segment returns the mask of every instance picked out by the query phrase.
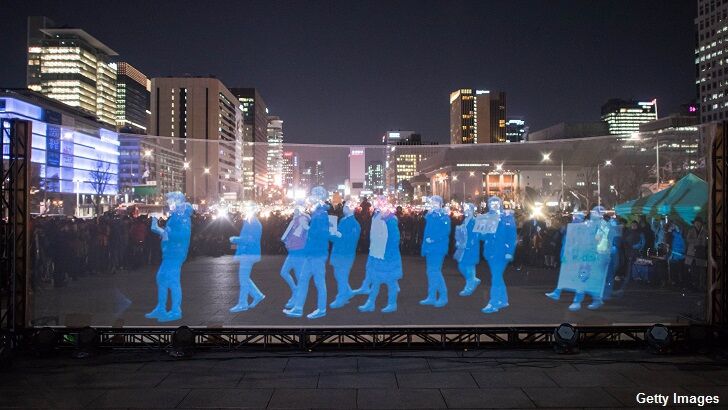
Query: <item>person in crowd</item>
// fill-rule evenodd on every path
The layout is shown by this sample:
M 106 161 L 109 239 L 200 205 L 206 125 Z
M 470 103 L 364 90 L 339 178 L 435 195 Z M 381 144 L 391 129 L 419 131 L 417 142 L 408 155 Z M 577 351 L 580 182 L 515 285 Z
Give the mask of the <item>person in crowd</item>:
M 447 289 L 442 271 L 442 267 L 445 257 L 448 253 L 450 229 L 450 220 L 449 213 L 443 207 L 443 199 L 436 195 L 429 198 L 428 202 L 429 210 L 425 217 L 425 225 L 424 238 L 421 250 L 421 255 L 426 258 L 426 270 L 428 290 L 427 297 L 419 302 L 422 305 L 430 305 L 438 308 L 445 306 L 448 302 Z
M 160 322 L 176 321 L 182 318 L 182 291 L 180 279 L 182 266 L 187 257 L 191 233 L 191 222 L 190 217 L 193 211 L 191 205 L 187 203 L 184 195 L 180 192 L 171 192 L 165 195 L 170 212 L 170 216 L 164 228 L 160 227 L 156 217 L 152 219 L 151 230 L 161 237 L 162 255 L 162 261 L 156 276 L 158 294 L 156 307 L 144 316 L 150 319 L 156 319 Z M 171 294 L 171 307 L 169 311 L 166 310 L 168 294 Z
M 458 267 L 459 271 L 465 280 L 464 288 L 459 293 L 460 296 L 470 296 L 475 290 L 481 281 L 477 278 L 476 267 L 480 260 L 480 255 L 481 241 L 480 234 L 473 231 L 475 224 L 475 205 L 471 203 L 464 203 L 463 208 L 464 219 L 461 224 L 457 227 L 455 232 L 456 244 L 456 250 L 453 257 L 458 263 Z
M 692 227 L 688 230 L 686 240 L 687 247 L 685 261 L 685 266 L 687 270 L 689 279 L 688 280 L 687 286 L 701 290 L 705 289 L 706 280 L 707 258 L 707 254 L 708 232 L 704 225 L 704 220 L 700 217 L 696 217 L 692 223 Z
M 305 260 L 299 281 L 296 287 L 294 298 L 294 306 L 290 309 L 284 309 L 284 314 L 290 317 L 301 317 L 307 296 L 310 282 L 312 278 L 317 291 L 317 309 L 306 316 L 310 319 L 316 319 L 326 316 L 327 292 L 325 279 L 326 269 L 326 262 L 329 252 L 329 230 L 328 207 L 325 202 L 327 195 L 325 188 L 319 186 L 312 188 L 309 200 L 312 205 L 310 225 L 304 251 Z
M 649 224 L 645 215 L 639 215 L 639 229 L 644 237 L 644 243 L 642 249 L 640 250 L 642 255 L 646 255 L 650 249 L 654 247 L 655 241 L 655 233 L 652 228 L 650 224 Z
M 331 308 L 339 308 L 349 303 L 349 301 L 354 294 L 349 281 L 349 277 L 356 255 L 356 251 L 360 236 L 361 227 L 354 214 L 355 204 L 347 200 L 342 207 L 343 216 L 339 221 L 337 225 L 337 230 L 331 238 L 333 245 L 330 258 L 330 263 L 334 269 L 334 274 L 337 284 L 337 294 L 335 299 L 330 305 Z
M 286 310 L 294 307 L 294 301 L 296 285 L 300 278 L 305 260 L 305 255 L 304 250 L 308 236 L 310 217 L 305 211 L 305 207 L 303 201 L 297 200 L 295 204 L 292 218 L 281 238 L 288 252 L 287 256 L 280 271 L 280 275 L 284 280 L 290 289 L 291 295 L 285 306 Z M 293 270 L 293 275 L 290 274 Z
M 400 235 L 397 217 L 392 213 L 392 209 L 386 198 L 382 197 L 376 201 L 376 210 L 371 225 L 369 254 L 366 269 L 369 274 L 371 284 L 366 303 L 358 307 L 361 312 L 374 312 L 377 297 L 382 285 L 387 285 L 387 305 L 380 311 L 385 314 L 397 311 L 397 297 L 400 289 L 398 281 L 402 278 L 403 272 L 400 251 Z
M 230 243 L 235 244 L 236 249 L 234 258 L 239 262 L 239 269 L 238 273 L 240 290 L 238 301 L 236 305 L 230 308 L 230 312 L 237 313 L 256 307 L 265 297 L 265 296 L 254 283 L 251 278 L 252 267 L 261 260 L 261 246 L 262 226 L 257 217 L 258 208 L 255 204 L 246 206 L 245 215 L 240 234 L 229 238 Z M 252 297 L 252 301 L 249 305 L 249 297 Z
M 667 228 L 671 238 L 670 248 L 669 246 L 668 267 L 669 273 L 667 281 L 667 285 L 674 285 L 677 283 L 683 283 L 684 279 L 686 248 L 686 244 L 679 226 L 675 223 L 670 223 Z
M 522 246 L 525 252 L 525 261 L 528 266 L 538 266 L 543 263 L 542 254 L 545 230 L 545 226 L 543 222 L 538 219 L 535 215 L 531 215 L 530 219 L 523 223 L 521 227 L 521 232 Z
M 491 284 L 489 300 L 482 312 L 487 314 L 494 313 L 509 306 L 507 290 L 503 276 L 507 265 L 513 260 L 517 238 L 516 222 L 513 214 L 504 210 L 502 200 L 495 196 L 488 199 L 488 211 L 485 215 L 493 221 L 493 226 L 487 229 L 483 234 L 483 258 L 487 261 L 491 274 Z
M 633 220 L 630 224 L 630 228 L 623 233 L 622 241 L 622 245 L 625 258 L 625 267 L 622 285 L 616 293 L 620 295 L 623 293 L 631 279 L 634 262 L 640 256 L 645 245 L 645 238 L 643 232 L 640 230 L 638 222 Z

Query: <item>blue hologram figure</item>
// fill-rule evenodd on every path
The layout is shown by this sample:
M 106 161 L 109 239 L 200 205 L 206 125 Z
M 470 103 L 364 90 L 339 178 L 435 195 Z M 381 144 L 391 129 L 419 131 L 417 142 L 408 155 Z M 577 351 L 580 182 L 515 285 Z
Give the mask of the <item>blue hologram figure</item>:
M 450 221 L 449 213 L 442 208 L 443 202 L 442 198 L 436 195 L 429 198 L 429 211 L 425 217 L 425 227 L 421 251 L 421 255 L 426 258 L 426 269 L 428 288 L 427 297 L 419 302 L 422 305 L 431 305 L 437 308 L 445 306 L 448 302 L 447 288 L 442 271 L 442 266 L 449 249 Z
M 492 232 L 487 231 L 482 234 L 483 240 L 483 258 L 487 261 L 491 274 L 491 286 L 488 304 L 481 311 L 485 313 L 494 313 L 509 306 L 506 284 L 503 277 L 506 267 L 513 259 L 517 242 L 516 222 L 512 213 L 503 211 L 502 200 L 495 196 L 488 199 L 488 212 L 485 216 L 497 222 Z
M 589 220 L 584 220 L 583 214 L 579 213 L 574 215 L 574 223 L 582 223 L 589 227 L 593 235 L 588 241 L 581 243 L 578 249 L 578 253 L 587 256 L 590 261 L 589 265 L 598 271 L 594 273 L 595 277 L 603 274 L 605 280 L 596 288 L 589 288 L 589 290 L 575 289 L 574 297 L 568 309 L 573 312 L 581 310 L 581 305 L 587 293 L 592 297 L 592 302 L 586 307 L 591 310 L 599 309 L 603 304 L 603 296 L 608 290 L 607 296 L 611 294 L 609 275 L 609 268 L 610 260 L 618 250 L 614 248 L 616 228 L 604 218 L 605 210 L 603 206 L 597 206 L 592 209 Z M 558 301 L 563 290 L 558 285 L 553 291 L 545 294 L 551 299 Z M 563 255 L 562 257 L 562 273 L 564 270 Z M 587 274 L 578 272 L 579 277 Z M 605 272 L 597 272 L 603 268 Z M 589 279 L 585 276 L 584 283 Z M 567 235 L 570 233 L 567 228 Z
M 459 296 L 468 296 L 472 294 L 481 281 L 476 275 L 476 267 L 480 260 L 480 246 L 481 241 L 480 234 L 473 231 L 475 224 L 475 205 L 471 203 L 464 203 L 463 208 L 464 218 L 462 222 L 456 229 L 456 250 L 453 257 L 458 263 L 458 268 L 465 281 L 464 289 L 459 292 Z
M 152 218 L 151 230 L 161 236 L 162 261 L 156 275 L 156 279 L 158 294 L 156 307 L 144 316 L 150 319 L 155 318 L 160 322 L 176 321 L 182 318 L 181 304 L 182 300 L 182 290 L 180 280 L 181 268 L 187 257 L 190 242 L 192 206 L 187 202 L 183 193 L 179 192 L 171 192 L 166 194 L 166 200 L 171 213 L 164 228 L 159 227 L 157 217 Z M 167 298 L 170 294 L 171 304 L 171 310 L 166 312 Z
M 237 246 L 234 258 L 239 261 L 239 278 L 240 290 L 238 303 L 230 309 L 230 312 L 237 313 L 256 307 L 265 297 L 265 296 L 254 283 L 251 278 L 251 272 L 254 265 L 261 260 L 261 246 L 262 226 L 256 215 L 258 210 L 256 205 L 246 207 L 245 215 L 239 236 L 230 237 L 230 242 L 236 244 Z M 252 303 L 248 303 L 249 296 L 252 297 Z
M 310 217 L 305 212 L 304 202 L 300 200 L 296 200 L 292 219 L 281 238 L 288 252 L 287 256 L 280 271 L 280 275 L 288 285 L 290 289 L 291 295 L 285 306 L 286 310 L 292 308 L 294 304 L 294 300 L 296 285 L 300 278 L 305 260 L 305 255 L 304 250 L 308 234 Z M 293 270 L 293 275 L 290 274 Z
M 400 288 L 398 282 L 403 276 L 402 262 L 400 251 L 400 233 L 398 225 L 398 220 L 392 211 L 392 207 L 387 202 L 383 197 L 377 201 L 377 211 L 373 217 L 370 233 L 370 247 L 367 262 L 367 270 L 369 274 L 371 288 L 366 303 L 358 308 L 362 312 L 373 312 L 380 289 L 383 285 L 387 285 L 387 305 L 380 310 L 383 314 L 397 311 L 397 299 Z
M 313 206 L 307 240 L 304 249 L 305 260 L 298 283 L 295 290 L 294 299 L 294 304 L 292 308 L 282 310 L 288 317 L 301 317 L 307 296 L 310 281 L 313 279 L 317 292 L 317 309 L 306 316 L 310 319 L 316 319 L 326 315 L 327 301 L 327 291 L 325 279 L 326 269 L 326 262 L 329 252 L 329 242 L 330 232 L 329 228 L 328 207 L 324 202 L 327 196 L 327 191 L 321 186 L 312 188 L 310 200 Z
M 361 228 L 359 223 L 354 216 L 354 204 L 348 201 L 344 204 L 343 211 L 343 217 L 339 220 L 337 232 L 330 237 L 333 244 L 330 259 L 330 263 L 334 269 L 334 274 L 337 284 L 337 294 L 335 299 L 330 305 L 331 308 L 339 308 L 349 303 L 349 301 L 354 294 L 349 282 L 349 277 L 356 255 L 356 250 L 361 232 Z

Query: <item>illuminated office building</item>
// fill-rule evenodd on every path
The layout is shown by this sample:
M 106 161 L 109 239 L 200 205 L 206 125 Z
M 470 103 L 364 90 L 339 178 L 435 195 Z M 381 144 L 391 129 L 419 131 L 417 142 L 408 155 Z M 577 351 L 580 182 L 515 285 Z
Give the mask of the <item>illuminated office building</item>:
M 506 142 L 523 142 L 527 140 L 529 128 L 526 124 L 524 119 L 515 117 L 513 118 L 509 118 L 506 124 Z
M 284 151 L 282 157 L 283 157 L 282 166 L 282 177 L 283 187 L 288 190 L 298 188 L 300 183 L 300 168 L 299 157 L 297 153 L 292 151 Z
M 110 59 L 118 54 L 113 50 L 80 28 L 59 27 L 46 17 L 34 16 L 28 18 L 28 51 L 27 84 L 28 88 L 54 99 L 94 114 L 100 122 L 116 126 L 117 114 L 117 65 Z
M 478 90 L 470 88 L 463 88 L 450 93 L 450 136 L 451 144 L 469 144 L 506 142 L 506 96 L 505 92 Z
M 300 177 L 301 187 L 303 189 L 307 192 L 309 192 L 311 188 L 318 186 L 323 186 L 325 183 L 323 161 L 305 161 Z
M 267 183 L 268 187 L 275 186 L 282 187 L 283 155 L 283 122 L 278 116 L 269 116 L 267 130 L 267 146 L 266 167 Z
M 381 194 L 384 189 L 384 167 L 381 161 L 369 161 L 367 164 L 366 177 L 366 181 L 365 188 L 371 191 L 376 194 Z
M 251 199 L 244 196 L 242 178 L 243 164 L 242 115 L 237 99 L 225 86 L 221 81 L 213 77 L 161 77 L 152 79 L 151 112 L 151 134 L 172 138 L 159 138 L 156 144 L 183 154 L 186 162 L 185 183 L 185 192 L 195 201 L 215 202 L 221 198 L 229 200 Z
M 262 195 L 268 183 L 267 170 L 267 159 L 268 151 L 267 147 L 268 135 L 268 107 L 256 88 L 230 88 L 231 93 L 238 99 L 239 106 L 243 113 L 243 139 L 244 143 L 243 164 L 243 184 L 247 199 L 256 195 Z
M 165 194 L 169 192 L 184 191 L 184 155 L 176 150 L 164 147 L 156 143 L 155 139 L 136 134 L 119 134 L 119 141 L 119 193 L 124 195 L 125 202 L 133 200 L 162 201 Z
M 385 186 L 388 192 L 400 196 L 400 200 L 407 200 L 406 196 L 408 187 L 406 183 L 416 175 L 419 169 L 419 164 L 424 160 L 436 154 L 437 150 L 436 143 L 423 143 L 421 135 L 410 131 L 388 131 L 384 137 L 386 154 L 384 174 L 385 181 Z
M 136 134 L 146 134 L 149 126 L 149 117 L 151 113 L 149 108 L 151 81 L 140 71 L 127 62 L 117 62 L 117 91 L 116 124 L 118 129 L 122 132 Z
M 643 102 L 631 100 L 611 99 L 602 106 L 601 113 L 601 120 L 607 123 L 609 135 L 623 135 L 638 132 L 640 124 L 646 123 L 657 119 L 657 104 L 656 99 L 648 102 Z
M 699 106 L 700 122 L 705 123 L 716 121 L 722 121 L 728 119 L 728 69 L 725 68 L 728 63 L 728 55 L 726 48 L 726 36 L 728 32 L 728 5 L 725 1 L 705 0 L 697 0 L 697 16 L 695 20 L 696 40 L 695 53 L 696 77 L 695 82 L 699 99 Z
M 32 148 L 30 170 L 31 183 L 34 191 L 31 195 L 31 213 L 58 213 L 81 216 L 92 216 L 94 208 L 92 197 L 100 196 L 102 212 L 115 204 L 118 191 L 119 136 L 113 127 L 97 121 L 94 115 L 69 106 L 29 90 L 0 90 L 0 119 L 19 119 L 32 121 Z

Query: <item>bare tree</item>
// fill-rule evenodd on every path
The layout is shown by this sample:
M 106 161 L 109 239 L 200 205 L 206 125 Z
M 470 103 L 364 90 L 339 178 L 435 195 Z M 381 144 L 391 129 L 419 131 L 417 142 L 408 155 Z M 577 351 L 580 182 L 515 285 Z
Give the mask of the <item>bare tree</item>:
M 101 209 L 101 197 L 105 192 L 112 175 L 110 171 L 111 169 L 111 163 L 106 163 L 105 167 L 103 162 L 99 160 L 96 165 L 96 169 L 89 172 L 91 186 L 96 194 L 94 200 L 96 216 L 99 216 Z

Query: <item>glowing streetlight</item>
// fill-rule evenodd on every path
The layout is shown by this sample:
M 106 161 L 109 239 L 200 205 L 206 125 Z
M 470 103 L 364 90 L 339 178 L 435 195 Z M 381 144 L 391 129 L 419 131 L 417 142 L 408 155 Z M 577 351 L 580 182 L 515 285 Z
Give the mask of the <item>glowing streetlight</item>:
M 209 174 L 210 172 L 210 168 L 206 167 L 205 166 L 203 173 L 205 174 Z
M 597 180 L 598 190 L 598 205 L 602 205 L 601 200 L 601 185 L 600 170 L 601 162 L 597 164 L 597 174 L 598 182 Z M 611 166 L 612 164 L 612 160 L 605 160 L 604 162 L 604 166 Z
M 183 169 L 187 170 L 188 169 L 190 168 L 190 162 L 186 161 L 183 164 Z

